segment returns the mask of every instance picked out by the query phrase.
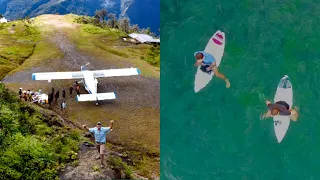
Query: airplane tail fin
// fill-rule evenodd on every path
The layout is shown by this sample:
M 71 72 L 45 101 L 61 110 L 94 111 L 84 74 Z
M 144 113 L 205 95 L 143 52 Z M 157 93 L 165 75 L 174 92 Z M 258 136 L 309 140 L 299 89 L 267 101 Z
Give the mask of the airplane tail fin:
M 109 93 L 105 93 L 91 94 L 81 94 L 80 96 L 78 95 L 76 96 L 76 100 L 79 101 L 92 101 L 101 100 L 116 99 L 116 94 L 113 92 Z

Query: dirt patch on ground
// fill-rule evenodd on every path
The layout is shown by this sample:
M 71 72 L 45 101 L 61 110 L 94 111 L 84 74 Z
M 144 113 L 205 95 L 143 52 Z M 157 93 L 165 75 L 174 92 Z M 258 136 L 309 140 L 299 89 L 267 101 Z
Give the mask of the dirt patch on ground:
M 15 32 L 15 31 L 13 27 L 10 27 L 9 26 L 8 31 L 10 34 L 14 34 Z
M 100 160 L 94 159 L 99 155 L 95 147 L 90 147 L 83 145 L 82 145 L 80 151 L 78 155 L 79 159 L 78 161 L 79 163 L 75 166 L 67 166 L 64 171 L 60 175 L 60 179 L 63 180 L 80 180 L 78 179 L 95 180 L 99 179 L 110 180 L 114 178 L 115 178 L 114 175 L 113 171 L 108 167 L 102 168 L 100 168 Z
M 55 15 L 45 15 L 38 17 L 39 19 L 44 24 L 40 24 L 40 26 L 43 25 L 50 26 L 54 28 L 75 28 L 76 26 L 76 24 L 72 23 L 65 22 L 64 17 L 65 16 Z

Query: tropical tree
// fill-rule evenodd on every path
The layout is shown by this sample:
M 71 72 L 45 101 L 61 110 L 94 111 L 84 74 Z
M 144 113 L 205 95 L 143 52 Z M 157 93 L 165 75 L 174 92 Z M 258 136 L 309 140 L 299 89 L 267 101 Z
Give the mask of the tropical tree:
M 101 19 L 101 15 L 100 11 L 95 11 L 95 15 L 94 16 L 95 20 L 95 24 L 99 24 Z
M 136 24 L 132 26 L 130 30 L 130 31 L 135 33 L 138 32 L 139 32 L 139 26 Z
M 95 18 L 99 19 L 99 22 L 101 20 L 102 16 L 101 15 L 101 11 L 100 10 L 96 10 L 95 13 Z
M 128 18 L 122 18 L 119 22 L 120 31 L 121 30 L 125 32 L 128 33 L 130 28 L 130 22 Z
M 152 32 L 150 32 L 149 35 L 153 37 L 156 37 L 156 34 Z
M 100 13 L 101 15 L 102 20 L 104 21 L 107 16 L 107 10 L 106 9 L 102 9 Z
M 143 28 L 138 31 L 142 34 L 146 34 L 146 30 L 147 29 Z
M 117 19 L 115 14 L 111 13 L 109 15 L 108 13 L 108 18 L 107 25 L 112 28 L 115 28 L 117 23 Z
M 151 32 L 150 27 L 147 27 L 146 31 L 144 32 L 149 35 L 150 35 Z
M 99 22 L 99 18 L 96 14 L 94 17 L 94 23 L 96 26 Z
M 106 24 L 106 20 L 105 20 L 107 16 L 107 10 L 106 9 L 102 9 L 100 13 L 101 15 L 102 22 L 102 26 L 105 26 Z

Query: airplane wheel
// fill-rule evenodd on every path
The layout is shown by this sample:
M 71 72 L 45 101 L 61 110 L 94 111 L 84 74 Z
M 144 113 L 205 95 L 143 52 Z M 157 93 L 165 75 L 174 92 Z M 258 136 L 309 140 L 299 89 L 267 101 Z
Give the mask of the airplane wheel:
M 99 101 L 96 101 L 96 105 L 97 107 L 99 103 L 97 102 Z

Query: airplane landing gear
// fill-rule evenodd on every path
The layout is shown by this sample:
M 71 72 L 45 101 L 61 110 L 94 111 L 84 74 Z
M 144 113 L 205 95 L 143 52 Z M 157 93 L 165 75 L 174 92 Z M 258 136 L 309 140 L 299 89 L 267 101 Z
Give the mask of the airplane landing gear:
M 96 102 L 96 106 L 100 105 L 99 104 L 97 99 Z

